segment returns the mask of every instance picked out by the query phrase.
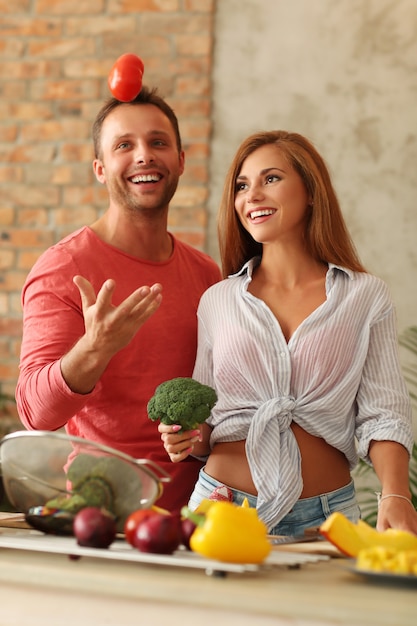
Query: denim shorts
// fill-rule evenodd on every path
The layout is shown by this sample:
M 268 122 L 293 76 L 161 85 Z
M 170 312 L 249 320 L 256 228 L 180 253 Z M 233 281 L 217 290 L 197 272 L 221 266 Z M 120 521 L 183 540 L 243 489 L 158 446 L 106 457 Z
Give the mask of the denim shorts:
M 331 513 L 338 511 L 342 513 L 353 522 L 357 522 L 360 517 L 360 509 L 357 501 L 353 480 L 347 485 L 331 492 L 312 497 L 300 499 L 295 503 L 291 511 L 274 527 L 267 532 L 272 535 L 292 535 L 303 534 L 305 529 L 321 525 Z M 206 474 L 204 468 L 200 470 L 199 477 L 189 501 L 189 508 L 194 510 L 204 498 L 209 498 L 214 490 L 225 485 Z M 249 505 L 255 509 L 257 501 L 256 496 L 237 490 L 229 488 L 232 495 L 232 501 L 238 505 L 242 504 L 246 497 Z

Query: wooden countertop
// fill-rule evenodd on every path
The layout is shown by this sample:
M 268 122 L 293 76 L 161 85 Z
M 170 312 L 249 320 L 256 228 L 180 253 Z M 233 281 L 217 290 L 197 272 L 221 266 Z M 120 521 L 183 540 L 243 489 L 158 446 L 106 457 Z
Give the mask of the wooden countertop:
M 228 573 L 226 577 L 219 578 L 207 575 L 204 570 L 99 558 L 87 556 L 74 560 L 66 555 L 5 547 L 0 544 L 0 625 L 17 626 L 53 624 L 57 626 L 123 626 L 134 622 L 151 626 L 197 624 L 201 626 L 217 625 L 238 626 L 331 626 L 414 626 L 417 622 L 417 587 L 373 583 L 348 570 L 349 561 L 342 558 L 330 558 L 321 562 L 303 564 L 297 569 L 280 566 L 241 573 Z M 316 547 L 312 544 L 298 544 L 295 550 L 308 552 L 332 550 L 325 542 L 316 542 Z M 11 536 L 22 540 L 29 532 L 24 529 L 4 529 L 0 530 L 0 540 Z M 277 550 L 288 551 L 290 547 L 284 546 Z

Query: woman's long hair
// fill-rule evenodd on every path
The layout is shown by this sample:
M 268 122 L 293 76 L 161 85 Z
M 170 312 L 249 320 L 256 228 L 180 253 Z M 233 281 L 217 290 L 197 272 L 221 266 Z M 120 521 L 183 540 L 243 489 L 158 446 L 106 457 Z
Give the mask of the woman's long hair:
M 290 166 L 300 175 L 312 204 L 306 223 L 305 241 L 308 252 L 318 261 L 337 264 L 352 270 L 362 272 L 366 271 L 358 256 L 344 220 L 336 194 L 334 190 L 326 164 L 311 142 L 300 134 L 277 130 L 254 133 L 242 142 L 232 162 L 226 177 L 218 215 L 218 236 L 223 276 L 225 277 L 240 270 L 244 263 L 254 256 L 262 256 L 262 244 L 256 242 L 243 227 L 235 210 L 236 181 L 246 158 L 257 149 L 264 145 L 275 144 Z

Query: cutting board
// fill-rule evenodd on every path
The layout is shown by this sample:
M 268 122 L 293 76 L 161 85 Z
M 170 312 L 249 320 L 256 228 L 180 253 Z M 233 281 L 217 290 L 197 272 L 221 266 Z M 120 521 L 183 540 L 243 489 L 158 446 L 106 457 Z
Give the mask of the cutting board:
M 7 528 L 17 528 L 28 529 L 32 527 L 26 522 L 25 517 L 23 513 L 0 512 L 0 527 Z
M 339 550 L 328 541 L 320 540 L 314 540 L 310 542 L 306 542 L 273 546 L 273 553 L 280 552 L 286 554 L 291 553 L 302 554 L 319 555 L 336 558 L 343 557 Z M 33 529 L 26 521 L 23 513 L 18 513 L 0 512 L 0 528 L 21 529 Z M 53 541 L 57 540 L 54 536 Z

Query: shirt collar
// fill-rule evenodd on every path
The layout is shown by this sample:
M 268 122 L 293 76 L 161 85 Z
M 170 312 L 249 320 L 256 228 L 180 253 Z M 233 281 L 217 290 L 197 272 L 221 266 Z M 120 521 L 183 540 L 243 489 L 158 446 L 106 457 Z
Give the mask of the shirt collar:
M 245 273 L 251 280 L 252 278 L 253 272 L 255 268 L 260 264 L 261 258 L 260 256 L 256 256 L 247 261 L 238 272 L 235 273 L 228 276 L 230 278 L 234 277 L 243 276 Z
M 239 271 L 233 274 L 229 275 L 229 278 L 243 276 L 245 273 L 250 281 L 251 281 L 254 269 L 258 266 L 261 260 L 261 256 L 256 256 L 247 261 L 242 267 Z M 328 277 L 336 275 L 336 270 L 340 271 L 344 273 L 352 280 L 354 279 L 354 272 L 351 270 L 342 266 L 331 263 L 328 263 Z
M 335 270 L 338 270 L 344 273 L 352 280 L 354 279 L 354 275 L 355 273 L 354 271 L 349 269 L 342 266 L 331 263 L 329 263 L 328 266 L 329 268 L 328 273 L 334 275 L 336 274 Z

